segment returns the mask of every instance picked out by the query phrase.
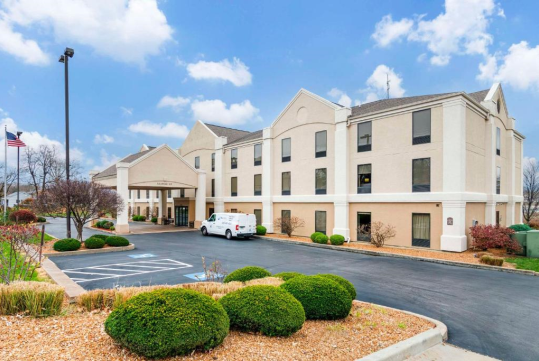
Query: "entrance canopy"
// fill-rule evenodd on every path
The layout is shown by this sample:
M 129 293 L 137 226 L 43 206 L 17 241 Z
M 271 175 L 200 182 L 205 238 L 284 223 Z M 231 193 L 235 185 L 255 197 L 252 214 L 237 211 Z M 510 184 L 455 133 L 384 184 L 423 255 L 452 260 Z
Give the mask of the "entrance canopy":
M 116 189 L 119 195 L 123 198 L 125 205 L 124 210 L 118 213 L 116 228 L 117 233 L 129 233 L 128 216 L 128 209 L 129 189 L 142 190 L 157 190 L 161 191 L 159 211 L 159 223 L 162 219 L 167 200 L 166 191 L 174 189 L 196 189 L 195 227 L 201 223 L 205 215 L 206 175 L 205 171 L 197 170 L 168 145 L 164 144 L 155 148 L 150 148 L 128 156 L 103 171 L 92 176 L 92 180 L 112 189 Z

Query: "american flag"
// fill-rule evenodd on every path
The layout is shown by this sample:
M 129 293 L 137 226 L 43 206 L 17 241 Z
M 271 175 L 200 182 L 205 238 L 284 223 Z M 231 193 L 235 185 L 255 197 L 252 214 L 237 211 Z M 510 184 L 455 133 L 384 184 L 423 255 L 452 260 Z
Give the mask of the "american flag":
M 6 135 L 8 146 L 15 147 L 25 147 L 26 145 L 19 137 L 12 133 L 8 132 L 6 132 Z

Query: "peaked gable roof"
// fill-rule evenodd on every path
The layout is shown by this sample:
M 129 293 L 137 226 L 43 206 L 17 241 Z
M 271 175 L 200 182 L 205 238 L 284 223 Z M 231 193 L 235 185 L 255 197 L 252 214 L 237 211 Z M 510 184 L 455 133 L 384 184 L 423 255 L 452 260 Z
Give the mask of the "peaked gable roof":
M 115 176 L 117 174 L 116 165 L 116 164 L 120 162 L 127 163 L 132 163 L 155 149 L 155 147 L 151 147 L 154 149 L 151 149 L 143 151 L 133 154 L 131 154 L 127 156 L 115 163 L 110 166 L 101 172 L 95 175 L 93 178 L 97 179 L 98 178 L 102 178 L 111 176 Z
M 249 134 L 250 134 L 250 132 L 216 125 L 206 123 L 202 123 L 204 124 L 216 135 L 219 137 L 226 137 L 229 144 L 230 143 L 231 143 Z

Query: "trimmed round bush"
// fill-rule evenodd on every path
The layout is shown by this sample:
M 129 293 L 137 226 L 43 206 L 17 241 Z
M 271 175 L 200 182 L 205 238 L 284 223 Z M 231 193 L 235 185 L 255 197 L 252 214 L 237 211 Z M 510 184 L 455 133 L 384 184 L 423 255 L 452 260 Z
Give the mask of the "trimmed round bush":
M 151 220 L 152 223 L 157 223 L 158 220 L 157 217 L 152 217 Z
M 114 223 L 109 221 L 105 221 L 102 225 L 103 230 L 104 229 L 106 229 L 110 230 L 110 228 L 114 226 Z
M 315 237 L 314 242 L 316 243 L 323 244 L 327 244 L 328 242 L 328 237 L 325 235 L 321 233 Z
M 343 245 L 345 240 L 344 236 L 336 234 L 337 235 L 332 235 L 330 238 L 330 243 L 333 245 Z
M 137 215 L 133 215 L 132 218 L 133 221 L 140 221 L 140 217 L 142 216 Z
M 56 251 L 62 252 L 67 251 L 75 251 L 81 248 L 81 241 L 80 243 L 77 239 L 71 238 L 66 238 L 58 241 L 54 243 L 53 248 Z
M 21 210 L 14 211 L 9 214 L 9 220 L 14 221 L 12 222 L 27 223 L 32 223 L 37 221 L 37 219 L 36 215 L 32 212 L 28 210 L 23 209 L 19 209 Z
M 228 315 L 231 327 L 246 332 L 259 332 L 264 335 L 269 336 L 289 336 L 301 329 L 305 321 L 305 313 L 300 302 L 295 299 L 292 295 L 283 289 L 277 287 L 264 285 L 257 285 L 243 288 L 228 294 L 221 298 L 219 302 L 223 307 Z
M 47 221 L 45 217 L 43 217 L 39 216 L 38 218 L 37 216 L 37 222 L 42 223 L 46 222 Z
M 113 227 L 110 227 L 110 231 L 115 231 L 115 226 L 111 226 Z
M 330 279 L 344 287 L 353 299 L 355 299 L 357 294 L 354 286 L 351 282 L 344 278 L 340 276 L 332 274 L 318 274 L 318 277 L 319 276 Z
M 348 316 L 352 306 L 352 298 L 346 289 L 336 282 L 330 279 L 319 276 L 304 276 L 302 277 L 295 277 L 285 282 L 280 287 L 291 293 L 302 305 L 307 319 L 313 319 L 332 320 L 344 318 Z
M 129 245 L 129 241 L 125 238 L 120 236 L 110 236 L 106 238 L 106 244 L 112 247 L 122 247 L 127 246 Z
M 225 283 L 231 282 L 233 281 L 246 282 L 253 279 L 265 278 L 266 277 L 271 276 L 271 273 L 263 268 L 254 266 L 248 266 L 236 270 L 232 272 L 225 277 L 223 281 Z
M 282 273 L 274 274 L 273 277 L 275 277 L 280 278 L 285 281 L 289 281 L 288 280 L 298 276 L 303 276 L 303 274 L 296 272 L 280 272 Z
M 85 241 L 85 247 L 88 249 L 96 249 L 103 248 L 105 244 L 105 240 L 98 238 L 92 236 Z
M 507 227 L 512 229 L 516 232 L 527 231 L 533 230 L 533 228 L 526 224 L 517 224 Z
M 319 232 L 316 232 L 312 233 L 310 237 L 313 242 L 315 242 L 316 237 L 320 235 L 324 235 L 323 233 Z
M 130 299 L 113 310 L 105 322 L 105 331 L 116 341 L 130 350 L 140 355 L 151 358 L 161 358 L 169 356 L 185 355 L 197 350 L 208 350 L 221 344 L 229 332 L 229 319 L 223 307 L 209 296 L 190 290 L 178 288 L 174 289 L 165 289 L 142 293 Z
M 259 226 L 256 226 L 256 234 L 259 235 L 265 235 L 267 231 L 267 228 L 261 225 L 257 225 Z
M 106 239 L 111 236 L 104 234 L 96 234 L 94 235 L 93 235 L 89 238 L 97 238 L 102 239 L 106 244 Z

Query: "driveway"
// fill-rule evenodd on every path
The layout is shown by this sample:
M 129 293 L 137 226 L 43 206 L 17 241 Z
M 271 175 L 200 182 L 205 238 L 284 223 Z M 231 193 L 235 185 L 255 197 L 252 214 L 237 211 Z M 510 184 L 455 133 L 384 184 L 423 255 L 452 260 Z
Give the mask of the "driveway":
M 537 341 L 537 328 L 539 324 L 539 277 L 450 266 L 403 259 L 364 255 L 262 240 L 240 241 L 236 240 L 230 241 L 220 237 L 204 237 L 198 232 L 181 232 L 156 234 L 132 235 L 127 238 L 137 246 L 134 251 L 80 256 L 61 257 L 52 259 L 62 270 L 80 270 L 73 278 L 85 281 L 80 283 L 85 289 L 108 288 L 118 285 L 170 284 L 194 282 L 186 276 L 202 272 L 201 257 L 206 257 L 206 261 L 220 260 L 228 272 L 237 268 L 249 265 L 261 266 L 272 272 L 295 271 L 307 274 L 332 273 L 345 277 L 355 285 L 359 300 L 374 303 L 418 313 L 440 320 L 448 326 L 450 343 L 460 347 L 503 360 L 539 360 L 539 345 Z M 47 227 L 49 232 L 57 236 L 65 235 L 65 223 L 54 220 Z M 96 231 L 85 229 L 85 238 Z

